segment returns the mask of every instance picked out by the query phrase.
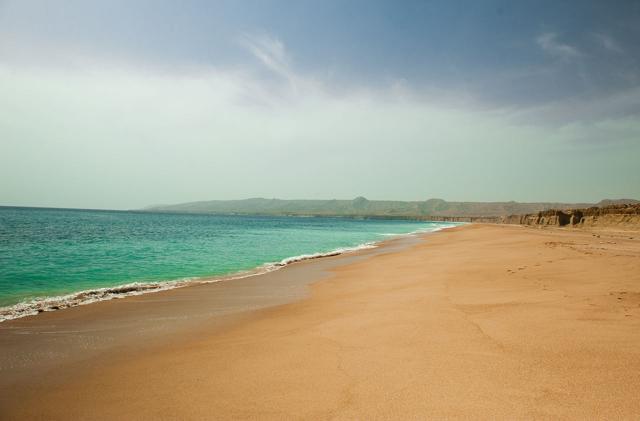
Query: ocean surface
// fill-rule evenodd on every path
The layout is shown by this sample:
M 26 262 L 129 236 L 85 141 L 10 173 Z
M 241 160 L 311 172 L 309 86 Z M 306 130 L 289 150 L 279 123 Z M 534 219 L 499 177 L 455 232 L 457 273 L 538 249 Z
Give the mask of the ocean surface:
M 291 262 L 307 258 L 334 254 L 365 247 L 395 235 L 437 230 L 453 224 L 394 220 L 309 217 L 234 216 L 31 208 L 0 207 L 0 321 L 100 300 L 182 286 L 190 282 L 202 282 L 229 275 L 243 276 L 276 269 Z

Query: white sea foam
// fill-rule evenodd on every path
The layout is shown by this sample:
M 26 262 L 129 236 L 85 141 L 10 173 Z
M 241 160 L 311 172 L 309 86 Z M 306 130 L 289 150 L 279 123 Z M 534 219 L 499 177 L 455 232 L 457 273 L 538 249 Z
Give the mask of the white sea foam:
M 276 270 L 293 263 L 307 260 L 340 255 L 345 253 L 377 247 L 372 243 L 367 243 L 360 246 L 336 249 L 329 252 L 299 255 L 286 258 L 278 262 L 267 263 L 253 270 L 240 272 L 230 275 L 212 278 L 185 278 L 171 281 L 151 282 L 136 282 L 110 287 L 90 289 L 64 295 L 47 297 L 40 297 L 25 301 L 6 307 L 0 307 L 0 322 L 62 309 L 130 296 L 134 296 L 184 287 L 190 285 L 203 284 L 244 278 L 262 274 Z
M 39 297 L 18 303 L 14 305 L 5 307 L 0 307 L 0 322 L 51 311 L 83 305 L 128 296 L 132 296 L 182 287 L 197 282 L 195 278 L 186 278 L 177 280 L 160 282 L 136 282 L 110 287 L 91 289 L 58 296 L 44 297 Z
M 417 234 L 435 232 L 450 228 L 453 228 L 461 225 L 464 223 L 454 223 L 456 224 L 439 225 L 441 226 L 419 229 L 410 233 L 411 234 Z
M 279 269 L 293 263 L 308 260 L 334 256 L 378 247 L 380 242 L 369 242 L 353 247 L 347 247 L 335 249 L 330 251 L 289 257 L 277 262 L 267 263 L 253 270 L 240 272 L 235 274 L 212 278 L 184 278 L 170 281 L 152 282 L 136 282 L 110 287 L 91 289 L 58 296 L 36 298 L 5 307 L 0 307 L 0 322 L 57 310 L 103 301 L 179 288 L 196 284 L 203 284 L 244 278 L 259 275 Z M 438 231 L 457 226 L 457 223 L 438 227 L 429 227 L 406 234 L 379 234 L 386 236 L 405 236 Z
M 360 250 L 369 249 L 377 247 L 377 243 L 369 242 L 358 246 L 352 247 L 340 248 L 327 252 L 323 253 L 305 254 L 291 257 L 283 259 L 279 262 L 272 263 L 268 263 L 267 266 L 281 267 L 293 263 L 306 260 L 316 259 L 318 258 L 335 256 L 350 252 L 354 252 Z

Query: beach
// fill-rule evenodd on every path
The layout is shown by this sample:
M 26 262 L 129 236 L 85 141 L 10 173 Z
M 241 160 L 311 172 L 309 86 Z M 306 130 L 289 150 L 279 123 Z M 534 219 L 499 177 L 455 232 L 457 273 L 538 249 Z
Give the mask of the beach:
M 640 260 L 640 232 L 628 231 L 539 228 L 510 225 L 471 224 L 425 235 L 390 241 L 375 249 L 296 263 L 266 275 L 112 300 L 0 323 L 0 369 L 0 419 L 423 419 L 427 418 L 520 419 L 631 419 L 640 416 Z

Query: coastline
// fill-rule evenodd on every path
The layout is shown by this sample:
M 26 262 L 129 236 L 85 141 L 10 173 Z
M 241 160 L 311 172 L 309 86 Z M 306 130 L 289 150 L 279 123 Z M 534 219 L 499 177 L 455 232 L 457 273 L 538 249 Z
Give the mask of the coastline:
M 209 281 L 186 283 L 184 287 L 156 290 L 151 293 L 130 295 L 70 307 L 57 311 L 48 311 L 0 322 L 0 379 L 0 416 L 10 396 L 23 387 L 29 388 L 36 384 L 51 385 L 73 373 L 79 375 L 86 369 L 85 364 L 116 351 L 139 352 L 152 346 L 158 346 L 204 326 L 222 328 L 246 317 L 253 312 L 303 299 L 308 296 L 310 285 L 329 276 L 333 268 L 382 254 L 396 252 L 416 244 L 433 232 L 403 234 L 342 252 L 311 255 L 299 260 L 278 262 L 269 270 L 238 277 L 230 276 Z
M 416 235 L 427 232 L 434 232 L 453 227 L 460 224 L 452 224 L 425 231 L 419 230 L 403 234 L 389 234 L 391 238 L 375 241 L 371 241 L 351 247 L 347 246 L 327 251 L 286 257 L 276 262 L 267 262 L 257 267 L 228 274 L 171 279 L 163 281 L 133 282 L 72 292 L 65 294 L 39 297 L 0 308 L 0 323 L 24 317 L 33 316 L 46 312 L 58 311 L 99 302 L 146 294 L 199 285 L 230 281 L 250 277 L 262 275 L 280 269 L 293 263 L 321 258 L 332 257 L 378 247 L 391 239 Z
M 41 340 L 41 347 L 9 365 L 4 355 L 0 410 L 8 418 L 119 418 L 156 419 L 179 418 L 415 418 L 631 418 L 639 413 L 637 372 L 640 368 L 640 242 L 637 234 L 541 229 L 513 226 L 468 225 L 417 238 L 412 245 L 392 240 L 383 247 L 352 254 L 302 262 L 263 276 L 110 301 L 13 321 L 0 324 L 0 346 L 18 356 L 17 341 Z M 65 366 L 37 366 L 36 360 L 47 352 L 46 346 L 70 344 L 62 329 L 74 330 L 73 320 L 100 321 L 88 335 L 97 340 L 106 338 L 118 323 L 118 314 L 130 322 L 120 326 L 129 334 L 101 349 L 82 343 L 94 354 L 80 358 L 71 354 Z M 222 308 L 235 298 L 242 312 L 205 312 L 196 302 L 217 296 Z M 153 341 L 141 335 L 136 324 L 142 316 L 148 327 L 162 328 Z M 267 291 L 286 298 L 261 307 L 250 304 L 247 300 L 264 301 Z M 7 381 L 10 375 L 31 370 L 30 376 Z M 190 319 L 167 319 L 168 314 L 188 315 Z M 310 295 L 299 283 L 309 281 Z

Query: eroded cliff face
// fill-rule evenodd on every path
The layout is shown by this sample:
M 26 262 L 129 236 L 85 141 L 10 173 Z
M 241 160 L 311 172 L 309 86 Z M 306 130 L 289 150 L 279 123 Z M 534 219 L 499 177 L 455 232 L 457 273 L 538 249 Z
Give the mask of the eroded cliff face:
M 512 224 L 535 226 L 551 226 L 584 228 L 589 227 L 615 227 L 636 229 L 640 230 L 640 204 L 616 204 L 607 206 L 576 209 L 553 209 L 530 214 L 490 217 L 457 217 L 435 216 L 429 217 L 428 220 L 441 221 L 466 222 Z
M 575 209 L 553 210 L 541 211 L 535 214 L 515 215 L 500 218 L 499 223 L 544 226 L 562 226 L 585 227 L 595 227 L 599 226 L 606 227 L 610 226 L 627 227 L 636 227 L 640 229 L 640 205 L 636 204 L 623 204 L 600 207 L 593 207 L 582 209 Z

